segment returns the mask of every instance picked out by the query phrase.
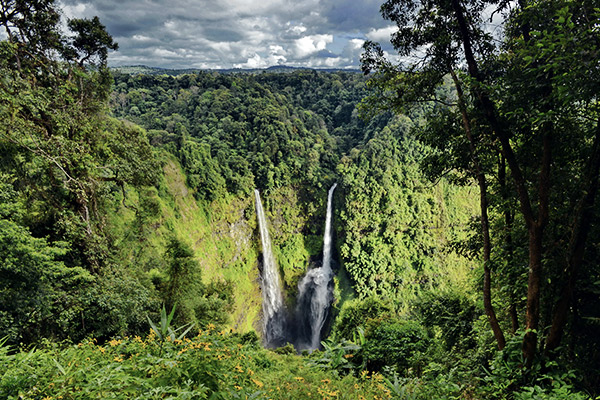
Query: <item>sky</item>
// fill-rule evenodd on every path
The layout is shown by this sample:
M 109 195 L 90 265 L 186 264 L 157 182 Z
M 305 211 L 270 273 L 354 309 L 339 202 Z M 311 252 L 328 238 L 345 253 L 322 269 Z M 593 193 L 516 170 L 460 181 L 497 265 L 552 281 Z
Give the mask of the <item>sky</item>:
M 87 18 L 98 16 L 119 46 L 119 51 L 110 53 L 108 66 L 144 65 L 153 67 L 214 69 L 229 68 L 262 68 L 279 65 L 316 68 L 358 68 L 362 44 L 368 39 L 379 42 L 389 49 L 389 38 L 393 28 L 381 17 L 379 9 L 384 0 L 149 0 L 60 0 L 66 17 Z

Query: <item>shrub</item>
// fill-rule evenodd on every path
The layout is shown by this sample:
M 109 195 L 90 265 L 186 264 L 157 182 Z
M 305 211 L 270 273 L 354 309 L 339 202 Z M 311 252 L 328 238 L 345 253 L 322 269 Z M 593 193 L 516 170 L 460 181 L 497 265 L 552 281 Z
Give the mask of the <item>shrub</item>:
M 476 345 L 473 333 L 473 325 L 475 321 L 480 313 L 473 302 L 463 295 L 458 293 L 451 293 L 429 292 L 421 296 L 415 305 L 415 309 L 419 317 L 425 326 L 435 329 L 444 346 L 445 350 L 450 350 L 457 345 L 462 349 L 472 348 Z
M 371 325 L 377 325 L 381 319 L 394 316 L 394 311 L 393 307 L 390 303 L 378 298 L 373 297 L 369 298 L 351 300 L 345 303 L 342 308 L 333 328 L 332 336 L 342 339 L 352 340 L 358 327 L 362 327 L 367 331 Z
M 398 371 L 404 371 L 410 368 L 416 369 L 420 369 L 422 365 L 423 356 L 430 344 L 431 340 L 428 335 L 426 329 L 417 322 L 408 320 L 394 320 L 381 323 L 365 335 L 365 343 L 363 346 L 362 355 L 366 362 L 368 369 L 372 371 L 381 371 L 384 367 L 389 366 L 395 367 Z

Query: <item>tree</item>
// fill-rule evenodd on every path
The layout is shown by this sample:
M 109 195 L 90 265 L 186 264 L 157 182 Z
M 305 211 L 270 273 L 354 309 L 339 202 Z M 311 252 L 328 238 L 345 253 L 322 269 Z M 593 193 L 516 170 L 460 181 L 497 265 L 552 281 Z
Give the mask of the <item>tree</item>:
M 68 21 L 68 26 L 76 35 L 72 41 L 72 49 L 79 58 L 78 65 L 83 67 L 85 63 L 97 58 L 97 65 L 105 66 L 108 54 L 108 50 L 118 50 L 118 44 L 114 42 L 112 36 L 108 34 L 104 26 L 97 16 L 92 19 L 72 19 Z
M 448 105 L 447 96 L 441 95 L 438 88 L 444 84 L 446 75 L 451 75 L 456 93 L 456 102 L 460 115 L 463 131 L 468 143 L 467 151 L 470 162 L 460 161 L 460 168 L 467 168 L 467 173 L 477 180 L 480 191 L 481 231 L 483 246 L 483 263 L 484 273 L 483 294 L 485 310 L 500 349 L 505 346 L 505 339 L 492 304 L 491 287 L 491 243 L 488 213 L 488 203 L 486 169 L 482 162 L 481 148 L 482 134 L 485 127 L 473 127 L 467 104 L 468 100 L 463 90 L 463 83 L 459 79 L 457 71 L 462 55 L 461 26 L 455 17 L 454 2 L 438 1 L 420 2 L 410 1 L 387 1 L 381 8 L 384 18 L 389 19 L 396 23 L 398 30 L 392 37 L 392 43 L 401 56 L 412 57 L 419 52 L 423 53 L 418 61 L 412 64 L 396 66 L 386 60 L 381 49 L 377 44 L 369 42 L 365 44 L 366 51 L 362 59 L 364 73 L 376 71 L 376 76 L 369 82 L 378 94 L 368 98 L 367 104 L 373 108 L 390 107 L 399 111 L 407 109 L 410 105 L 430 101 Z M 488 55 L 492 49 L 490 37 L 477 25 L 482 23 L 480 15 L 485 6 L 485 2 L 470 2 L 468 16 L 473 28 L 469 35 L 477 39 L 482 56 Z M 445 169 L 459 167 L 457 154 L 466 150 L 454 148 L 454 154 L 441 166 Z M 443 131 L 438 131 L 434 139 L 427 141 L 436 147 L 449 141 L 443 139 L 439 141 Z M 470 50 L 468 45 L 465 52 Z
M 92 332 L 106 336 L 125 331 L 124 326 L 138 324 L 135 319 L 117 311 L 136 305 L 142 309 L 150 300 L 136 294 L 148 295 L 140 283 L 140 277 L 126 272 L 118 285 L 110 278 L 117 254 L 116 241 L 107 225 L 110 210 L 118 209 L 119 189 L 124 196 L 126 184 L 137 188 L 155 184 L 160 170 L 143 129 L 107 117 L 107 100 L 112 79 L 106 65 L 107 49 L 117 47 L 97 19 L 87 22 L 70 24 L 76 34 L 73 38 L 64 34 L 56 1 L 50 0 L 0 0 L 0 24 L 8 35 L 0 43 L 0 185 L 0 258 L 3 264 L 1 295 L 3 332 L 16 334 L 10 340 L 36 341 L 43 337 L 80 338 Z M 84 312 L 88 315 L 101 315 L 106 318 L 96 326 L 85 321 Z M 127 285 L 136 290 L 113 299 L 109 296 Z M 16 209 L 5 213 L 8 201 L 16 203 Z
M 572 294 L 578 267 L 581 263 L 598 183 L 598 121 L 595 95 L 586 88 L 584 82 L 596 88 L 598 54 L 597 36 L 593 33 L 599 17 L 591 1 L 580 7 L 572 2 L 560 0 L 540 3 L 521 1 L 507 14 L 502 47 L 495 47 L 485 28 L 482 15 L 485 8 L 495 6 L 499 13 L 508 3 L 451 0 L 418 2 L 410 0 L 389 0 L 382 7 L 382 15 L 396 23 L 398 30 L 392 37 L 392 43 L 401 56 L 409 59 L 398 67 L 386 60 L 380 47 L 367 42 L 363 65 L 365 72 L 376 72 L 371 84 L 377 94 L 371 97 L 370 105 L 400 108 L 412 103 L 435 100 L 436 91 L 448 73 L 453 77 L 465 134 L 469 138 L 473 175 L 478 176 L 482 208 L 482 233 L 485 239 L 485 174 L 491 173 L 482 169 L 481 156 L 488 158 L 499 152 L 510 170 L 514 194 L 518 201 L 522 225 L 528 236 L 528 275 L 523 352 L 528 368 L 533 363 L 540 331 L 540 310 L 550 306 L 555 285 L 545 285 L 541 276 L 557 274 L 545 245 L 557 236 L 571 236 L 564 276 L 567 282 L 557 305 L 547 342 L 548 348 L 555 349 L 564 326 L 568 300 Z M 500 347 L 499 329 L 490 310 L 488 270 L 484 282 L 484 295 L 488 316 Z M 481 136 L 479 147 L 470 132 L 475 119 Z M 573 220 L 570 224 L 561 224 L 556 220 L 569 214 Z M 470 95 L 471 117 L 467 109 L 463 86 Z M 577 184 L 564 191 L 565 176 Z M 547 292 L 545 304 L 541 305 L 543 291 Z M 566 129 L 574 134 L 560 135 Z M 565 205 L 564 196 L 573 199 Z

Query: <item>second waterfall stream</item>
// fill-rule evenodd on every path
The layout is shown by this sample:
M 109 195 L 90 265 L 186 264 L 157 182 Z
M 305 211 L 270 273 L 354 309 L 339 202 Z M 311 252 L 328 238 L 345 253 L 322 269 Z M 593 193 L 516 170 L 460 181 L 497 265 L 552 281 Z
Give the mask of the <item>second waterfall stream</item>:
M 331 254 L 333 238 L 332 220 L 333 218 L 333 194 L 337 185 L 337 182 L 329 189 L 327 203 L 327 210 L 325 227 L 322 264 L 320 268 L 314 268 L 308 271 L 298 286 L 299 291 L 298 296 L 298 305 L 297 314 L 299 315 L 300 323 L 306 326 L 308 331 L 306 336 L 305 343 L 299 343 L 297 347 L 313 350 L 318 348 L 320 344 L 321 332 L 326 321 L 333 296 L 331 284 L 333 273 L 331 265 Z

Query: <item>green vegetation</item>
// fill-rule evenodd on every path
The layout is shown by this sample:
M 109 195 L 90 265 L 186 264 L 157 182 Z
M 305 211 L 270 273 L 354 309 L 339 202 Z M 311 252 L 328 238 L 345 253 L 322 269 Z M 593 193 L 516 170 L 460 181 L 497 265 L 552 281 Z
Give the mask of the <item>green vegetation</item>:
M 160 71 L 139 66 L 110 73 L 106 65 L 108 50 L 118 48 L 98 19 L 62 22 L 54 0 L 0 2 L 6 36 L 0 48 L 0 397 L 12 399 L 98 398 L 459 399 L 582 399 L 600 395 L 598 308 L 600 231 L 593 222 L 600 164 L 597 92 L 598 6 L 561 0 L 512 3 L 502 38 L 489 38 L 481 17 L 486 5 L 508 7 L 507 2 L 437 1 L 388 0 L 382 14 L 400 28 L 393 44 L 403 56 L 426 49 L 424 61 L 414 66 L 390 64 L 377 44 L 367 43 L 363 63 L 368 79 L 354 72 L 252 72 Z M 321 260 L 327 190 L 335 181 L 335 299 L 322 350 L 299 356 L 291 344 L 271 351 L 261 348 L 260 250 L 252 190 L 261 190 L 289 311 L 295 308 L 298 280 Z
M 340 376 L 325 368 L 314 367 L 311 358 L 302 358 L 294 354 L 277 354 L 261 348 L 256 336 L 243 336 L 216 331 L 210 326 L 191 338 L 171 340 L 168 335 L 164 341 L 152 333 L 143 339 L 138 336 L 114 339 L 99 345 L 93 339 L 61 349 L 49 344 L 31 351 L 11 354 L 7 347 L 0 348 L 0 397 L 7 399 L 126 399 L 130 398 L 149 399 L 171 398 L 184 399 L 266 399 L 270 398 L 287 399 L 390 399 L 390 391 L 382 375 L 373 373 L 355 377 L 350 375 Z
M 583 381 L 597 382 L 598 368 L 587 369 L 597 357 L 598 337 L 597 312 L 590 310 L 590 294 L 598 291 L 597 231 L 592 221 L 596 209 L 600 162 L 600 136 L 597 92 L 589 89 L 598 85 L 598 75 L 589 68 L 598 62 L 597 24 L 599 15 L 596 3 L 566 1 L 520 2 L 513 8 L 504 3 L 468 1 L 434 1 L 423 4 L 412 0 L 389 0 L 382 5 L 382 15 L 399 27 L 391 42 L 400 55 L 426 54 L 420 62 L 395 65 L 387 60 L 378 44 L 366 43 L 362 69 L 373 74 L 370 83 L 374 93 L 365 101 L 365 107 L 405 110 L 427 101 L 435 103 L 417 137 L 433 149 L 424 162 L 431 177 L 454 175 L 457 180 L 476 180 L 479 189 L 480 207 L 479 251 L 482 267 L 482 295 L 484 309 L 498 349 L 504 352 L 509 342 L 522 341 L 520 363 L 512 373 L 521 380 L 542 375 L 548 365 L 555 363 L 577 369 Z M 498 13 L 506 12 L 500 46 L 490 33 L 484 17 L 486 7 L 494 7 Z

